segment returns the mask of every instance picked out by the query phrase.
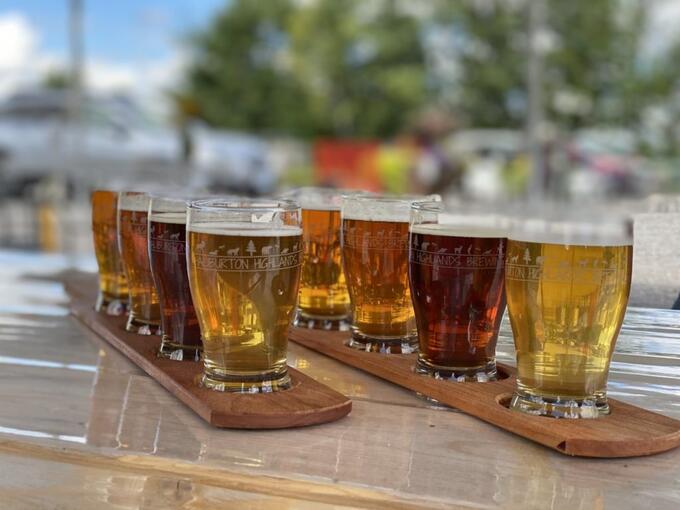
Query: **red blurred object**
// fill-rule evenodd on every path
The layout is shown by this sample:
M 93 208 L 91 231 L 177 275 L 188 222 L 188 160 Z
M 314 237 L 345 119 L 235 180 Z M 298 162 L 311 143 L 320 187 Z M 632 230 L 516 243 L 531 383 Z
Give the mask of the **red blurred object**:
M 379 146 L 378 142 L 357 140 L 318 140 L 314 143 L 313 154 L 316 180 L 318 184 L 351 189 L 363 189 L 371 191 L 380 191 L 382 186 L 377 166 L 377 155 Z

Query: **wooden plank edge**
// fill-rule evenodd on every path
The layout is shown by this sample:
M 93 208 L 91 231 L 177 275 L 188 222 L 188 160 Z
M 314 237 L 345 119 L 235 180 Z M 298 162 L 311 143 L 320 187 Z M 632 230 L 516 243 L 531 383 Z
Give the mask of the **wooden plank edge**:
M 352 409 L 352 401 L 340 393 L 320 383 L 291 367 L 289 369 L 292 378 L 302 383 L 306 382 L 322 388 L 337 399 L 339 403 L 320 409 L 304 411 L 288 417 L 272 415 L 267 417 L 267 424 L 254 426 L 247 421 L 257 414 L 244 414 L 240 416 L 231 415 L 227 418 L 214 410 L 202 400 L 198 399 L 182 384 L 166 384 L 167 374 L 156 365 L 148 362 L 140 352 L 130 347 L 128 343 L 117 338 L 113 332 L 103 323 L 89 318 L 90 309 L 85 309 L 84 305 L 71 302 L 70 313 L 89 329 L 105 340 L 110 345 L 117 349 L 170 393 L 204 420 L 210 424 L 219 428 L 264 430 L 313 426 L 335 421 L 349 414 Z
M 602 440 L 573 437 L 558 437 L 552 434 L 546 434 L 538 423 L 531 418 L 544 419 L 548 418 L 516 414 L 517 419 L 509 422 L 502 419 L 504 409 L 508 412 L 512 412 L 497 401 L 506 395 L 498 393 L 496 397 L 497 404 L 501 408 L 487 416 L 483 416 L 473 413 L 458 396 L 455 401 L 438 391 L 428 396 L 478 419 L 525 439 L 542 445 L 568 456 L 596 458 L 619 458 L 647 456 L 665 452 L 680 447 L 680 421 L 613 399 L 609 399 L 613 404 L 621 408 L 632 408 L 651 416 L 656 416 L 677 424 L 678 429 L 674 432 L 658 436 L 648 440 Z M 395 365 L 395 370 L 385 373 L 378 373 L 367 366 L 353 363 L 354 353 L 342 343 L 342 347 L 348 349 L 347 354 L 339 348 L 337 337 L 325 344 L 305 337 L 304 333 L 310 330 L 301 330 L 302 336 L 297 336 L 294 331 L 289 337 L 292 341 L 358 369 L 409 390 L 426 394 L 422 389 L 415 389 L 406 383 L 399 373 L 403 368 Z M 499 381 L 479 384 L 503 386 L 513 389 L 516 369 L 503 364 L 498 364 L 511 376 Z
M 340 508 L 350 507 L 380 510 L 384 509 L 411 510 L 471 508 L 456 505 L 438 498 L 430 497 L 417 498 L 407 494 L 397 494 L 393 491 L 374 489 L 358 485 L 334 483 L 291 478 L 263 473 L 248 474 L 219 467 L 192 463 L 185 460 L 161 458 L 154 456 L 93 452 L 70 444 L 68 448 L 46 444 L 42 441 L 19 441 L 12 439 L 0 438 L 0 454 L 65 464 L 111 470 L 121 473 L 177 479 L 187 479 L 199 484 L 223 489 L 336 505 Z

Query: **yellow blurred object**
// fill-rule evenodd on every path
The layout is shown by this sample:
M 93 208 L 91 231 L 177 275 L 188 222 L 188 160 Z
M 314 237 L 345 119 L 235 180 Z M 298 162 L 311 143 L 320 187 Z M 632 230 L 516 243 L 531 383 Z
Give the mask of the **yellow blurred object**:
M 404 146 L 384 145 L 379 148 L 376 159 L 378 175 L 382 184 L 382 188 L 387 192 L 397 194 L 402 194 L 409 191 L 409 184 L 410 170 L 413 163 L 414 157 L 413 151 Z
M 526 154 L 519 154 L 507 164 L 504 174 L 504 180 L 507 192 L 513 196 L 519 196 L 526 188 L 529 176 L 529 167 L 530 163 Z
M 38 211 L 38 238 L 41 251 L 48 252 L 54 252 L 58 251 L 59 240 L 58 225 L 58 219 L 55 204 L 45 203 L 39 206 Z

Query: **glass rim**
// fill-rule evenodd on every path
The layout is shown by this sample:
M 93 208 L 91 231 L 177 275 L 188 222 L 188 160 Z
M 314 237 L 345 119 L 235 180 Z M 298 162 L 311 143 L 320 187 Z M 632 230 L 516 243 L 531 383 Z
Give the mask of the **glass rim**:
M 241 199 L 241 200 L 225 198 L 209 198 L 205 199 L 191 200 L 187 206 L 188 210 L 199 211 L 206 211 L 245 212 L 292 212 L 300 210 L 301 206 L 297 201 L 286 199 Z
M 343 201 L 347 198 L 348 200 L 371 201 L 386 203 L 408 203 L 412 204 L 417 203 L 441 203 L 441 196 L 437 194 L 427 195 L 422 195 L 406 194 L 402 195 L 394 194 L 356 194 L 358 195 L 343 196 Z
M 287 190 L 276 196 L 285 200 L 291 200 L 299 203 L 302 210 L 311 211 L 341 211 L 343 200 L 347 197 L 369 195 L 372 193 L 365 190 L 355 189 L 309 186 L 304 186 Z
M 550 244 L 608 246 L 616 246 L 633 245 L 634 237 L 632 221 L 630 218 L 600 219 L 566 219 L 527 218 L 513 220 L 508 231 L 508 240 L 527 242 L 540 242 Z
M 370 194 L 371 192 L 363 189 L 341 188 L 318 186 L 302 186 L 288 189 L 281 192 L 279 196 L 285 197 L 296 193 L 308 192 L 324 194 L 328 194 L 343 195 L 348 194 L 350 195 L 357 194 L 361 195 L 366 194 Z
M 416 201 L 411 203 L 411 208 L 418 211 L 437 212 L 447 212 L 446 206 L 443 202 L 434 200 L 425 200 L 421 201 Z
M 236 200 L 240 198 L 234 195 L 216 195 L 196 193 L 183 193 L 179 192 L 175 193 L 171 192 L 150 192 L 148 193 L 151 203 L 152 208 L 154 203 L 169 203 L 184 204 L 185 209 L 192 201 L 215 199 L 232 200 Z

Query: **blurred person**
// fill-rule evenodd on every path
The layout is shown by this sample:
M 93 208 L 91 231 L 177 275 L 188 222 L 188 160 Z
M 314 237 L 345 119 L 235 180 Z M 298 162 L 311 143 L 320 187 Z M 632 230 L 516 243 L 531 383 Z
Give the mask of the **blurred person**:
M 426 194 L 446 194 L 459 190 L 461 186 L 461 165 L 450 159 L 441 146 L 441 140 L 453 131 L 454 123 L 450 115 L 436 111 L 424 112 L 415 128 L 413 137 L 416 152 L 410 178 L 410 186 L 413 193 Z
M 480 152 L 478 157 L 472 162 L 464 176 L 463 187 L 466 194 L 474 198 L 489 200 L 495 199 L 500 197 L 504 194 L 505 188 L 503 180 L 503 172 L 505 164 L 504 160 L 500 157 L 496 156 L 490 149 L 484 148 Z

